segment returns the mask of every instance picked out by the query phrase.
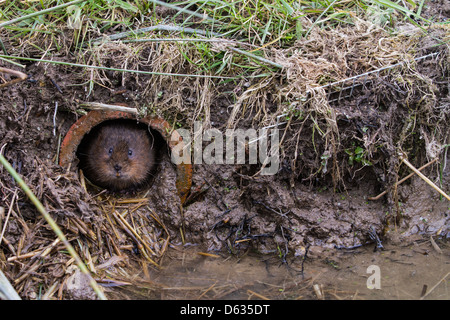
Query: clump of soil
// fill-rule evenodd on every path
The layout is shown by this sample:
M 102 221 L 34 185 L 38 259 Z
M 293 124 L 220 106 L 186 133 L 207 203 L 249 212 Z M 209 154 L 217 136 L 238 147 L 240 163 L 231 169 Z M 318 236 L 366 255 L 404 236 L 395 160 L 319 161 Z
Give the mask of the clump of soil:
M 24 179 L 57 222 L 99 281 L 125 282 L 133 278 L 125 269 L 131 264 L 139 264 L 143 269 L 160 267 L 169 247 L 178 244 L 198 244 L 206 251 L 242 256 L 251 250 L 260 254 L 277 254 L 281 263 L 289 257 L 310 258 L 327 256 L 337 249 L 353 248 L 370 243 L 380 246 L 384 242 L 396 243 L 417 235 L 433 235 L 444 241 L 449 237 L 449 203 L 420 178 L 414 177 L 399 186 L 395 183 L 411 171 L 400 160 L 399 153 L 403 151 L 415 166 L 419 167 L 436 158 L 440 160 L 422 171 L 444 191 L 450 191 L 450 178 L 447 170 L 450 114 L 449 93 L 449 55 L 447 46 L 433 46 L 449 39 L 444 29 L 430 30 L 425 37 L 416 31 L 389 38 L 384 30 L 362 23 L 352 28 L 322 31 L 314 28 L 309 40 L 299 41 L 291 48 L 265 53 L 283 65 L 283 70 L 262 79 L 250 78 L 224 84 L 219 79 L 180 77 L 87 70 L 73 66 L 27 62 L 25 70 L 30 79 L 0 90 L 0 151 Z M 258 175 L 261 165 L 195 165 L 191 193 L 183 205 L 179 199 L 175 184 L 176 173 L 168 152 L 161 159 L 151 187 L 136 194 L 113 194 L 95 191 L 82 178 L 75 162 L 69 169 L 57 165 L 60 140 L 83 112 L 77 104 L 82 101 L 113 103 L 124 102 L 137 108 L 141 113 L 159 115 L 177 126 L 193 130 L 194 120 L 201 120 L 205 128 L 258 128 L 277 125 L 280 130 L 280 168 L 277 174 L 268 176 Z M 0 216 L 5 232 L 0 249 L 0 265 L 23 298 L 36 298 L 37 286 L 42 285 L 58 298 L 93 298 L 70 285 L 74 281 L 73 263 L 44 221 L 5 169 L 0 169 L 1 206 Z M 95 61 L 107 67 L 190 74 L 196 72 L 183 56 L 181 50 L 195 61 L 199 56 L 195 46 L 165 42 L 158 44 L 129 44 L 106 42 L 84 52 L 87 63 Z M 358 80 L 347 89 L 342 87 L 345 83 L 323 86 L 398 63 L 403 63 Z M 6 51 L 15 53 L 14 38 L 4 37 Z M 53 58 L 60 61 L 73 62 L 74 58 L 68 55 Z M 377 200 L 368 200 L 386 190 L 386 195 Z M 419 61 L 413 60 L 434 53 L 430 57 Z

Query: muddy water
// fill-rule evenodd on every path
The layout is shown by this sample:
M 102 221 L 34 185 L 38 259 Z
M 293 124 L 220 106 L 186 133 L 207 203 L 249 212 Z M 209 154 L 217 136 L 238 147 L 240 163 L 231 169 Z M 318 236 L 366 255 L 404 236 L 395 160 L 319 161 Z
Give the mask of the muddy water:
M 384 248 L 374 251 L 375 244 L 366 239 L 363 246 L 360 242 L 351 242 L 347 247 L 360 246 L 353 249 L 334 249 L 333 243 L 328 241 L 326 246 L 312 245 L 309 249 L 305 260 L 302 243 L 295 245 L 297 233 L 292 233 L 291 241 L 271 242 L 264 246 L 258 241 L 252 242 L 245 250 L 239 251 L 239 256 L 228 254 L 223 240 L 221 250 L 217 250 L 206 236 L 200 239 L 191 236 L 191 243 L 200 244 L 190 246 L 172 245 L 161 260 L 162 270 L 135 268 L 135 284 L 110 290 L 111 299 L 207 299 L 211 300 L 230 299 L 280 299 L 284 300 L 301 299 L 355 299 L 362 300 L 385 299 L 450 299 L 450 245 L 448 241 L 448 206 L 426 187 L 421 179 L 415 179 L 409 186 L 402 186 L 401 192 L 412 196 L 412 200 L 402 203 L 402 223 L 396 230 L 387 230 L 382 242 Z M 325 194 L 313 194 L 307 191 L 300 195 L 306 199 L 297 209 L 301 211 L 299 224 L 308 223 L 306 230 L 313 229 L 317 230 L 324 225 L 313 213 L 328 214 L 323 220 L 332 226 L 315 235 L 317 239 L 328 239 L 334 231 L 336 237 L 352 239 L 359 230 L 368 230 L 371 226 L 379 224 L 380 214 L 384 212 L 381 203 L 363 202 L 357 190 L 339 201 L 348 201 L 348 211 L 344 205 L 337 206 L 339 210 L 344 212 L 354 229 L 347 230 L 343 221 L 336 219 L 334 205 Z M 210 230 L 216 221 L 212 217 L 219 217 L 220 213 L 212 214 L 214 203 L 205 198 L 198 206 L 192 205 L 183 212 L 185 220 L 197 233 L 192 231 L 188 235 L 202 235 L 201 228 Z M 273 206 L 283 208 L 283 213 L 292 207 L 282 207 L 292 202 L 284 188 L 272 188 L 272 193 L 261 193 L 261 197 Z M 160 200 L 172 193 L 165 189 L 173 179 L 165 178 L 163 192 L 154 191 L 149 194 L 160 198 L 149 201 L 151 205 L 165 202 Z M 232 218 L 246 213 L 245 207 L 233 211 Z M 270 222 L 271 216 L 264 211 L 256 216 Z M 178 215 L 175 211 L 166 222 L 172 225 Z M 270 224 L 262 223 L 256 234 L 267 232 L 263 227 Z M 164 213 L 164 207 L 155 206 L 154 211 Z M 232 195 L 224 194 L 225 202 L 231 202 Z M 346 248 L 345 242 L 337 241 L 336 246 Z M 284 252 L 290 252 L 284 259 L 278 255 Z M 172 244 L 179 241 L 174 232 Z M 212 219 L 208 224 L 209 228 L 204 228 L 204 222 Z M 253 189 L 252 196 L 258 195 L 257 189 Z M 201 253 L 217 253 L 215 257 Z M 292 230 L 293 226 L 287 225 L 285 230 Z M 283 223 L 296 221 L 287 219 Z M 167 174 L 171 170 L 163 170 Z
M 439 249 L 432 245 L 430 241 L 419 241 L 403 246 L 385 244 L 384 250 L 374 252 L 374 247 L 370 245 L 352 250 L 337 250 L 329 253 L 327 258 L 308 258 L 302 263 L 301 259 L 287 259 L 288 265 L 281 263 L 281 259 L 274 254 L 262 255 L 248 254 L 240 258 L 229 256 L 203 256 L 199 247 L 172 247 L 162 264 L 163 269 L 158 271 L 149 268 L 147 276 L 141 273 L 139 284 L 115 289 L 114 296 L 120 292 L 121 298 L 140 299 L 211 299 L 215 300 L 226 299 L 281 299 L 285 300 L 300 299 L 306 300 L 319 299 L 371 300 L 376 299 L 433 299 L 446 300 L 450 299 L 450 249 L 448 243 L 438 243 Z

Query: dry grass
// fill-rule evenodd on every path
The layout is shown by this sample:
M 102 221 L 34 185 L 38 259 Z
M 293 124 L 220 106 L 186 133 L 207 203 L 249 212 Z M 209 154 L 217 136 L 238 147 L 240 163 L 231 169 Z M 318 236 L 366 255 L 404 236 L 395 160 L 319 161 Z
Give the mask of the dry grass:
M 257 20 L 256 7 L 238 17 L 247 19 L 246 28 L 235 29 L 236 16 L 223 18 L 229 29 L 223 31 L 223 43 L 194 41 L 123 42 L 106 40 L 97 45 L 83 45 L 104 33 L 92 17 L 84 29 L 58 32 L 58 20 L 49 25 L 39 24 L 33 31 L 17 29 L 0 30 L 8 55 L 62 60 L 68 65 L 50 70 L 49 77 L 55 72 L 71 73 L 70 82 L 65 84 L 86 101 L 108 96 L 111 100 L 124 100 L 144 113 L 162 116 L 176 127 L 193 128 L 193 121 L 202 120 L 205 128 L 262 128 L 282 122 L 282 158 L 293 177 L 306 181 L 331 178 L 333 188 L 345 187 L 344 176 L 353 176 L 366 165 L 349 165 L 348 152 L 354 151 L 355 143 L 364 150 L 364 159 L 376 167 L 387 188 L 395 185 L 399 168 L 398 152 L 403 151 L 419 162 L 442 156 L 450 141 L 448 127 L 450 112 L 448 98 L 442 97 L 444 82 L 448 83 L 450 60 L 448 50 L 449 35 L 447 26 L 437 25 L 392 34 L 385 27 L 345 12 L 345 19 L 351 19 L 352 24 L 336 22 L 321 29 L 313 21 L 321 12 L 315 7 L 311 16 L 301 16 L 292 23 L 288 8 L 280 9 L 280 20 L 266 29 L 268 19 Z M 95 197 L 82 188 L 75 173 L 62 171 L 58 166 L 48 167 L 37 160 L 30 160 L 26 169 L 26 180 L 48 211 L 57 218 L 58 223 L 98 281 L 121 285 L 140 281 L 149 290 L 160 288 L 158 284 L 137 279 L 126 270 L 138 265 L 158 268 L 171 240 L 168 229 L 159 215 L 148 207 L 145 198 L 130 199 L 126 202 L 102 195 Z M 44 297 L 63 299 L 76 293 L 66 293 L 66 285 L 73 275 L 71 268 L 74 262 L 40 216 L 27 216 L 32 210 L 27 206 L 18 206 L 18 189 L 5 172 L 0 171 L 1 224 L 8 224 L 8 235 L 3 238 L 0 263 L 21 296 L 31 299 Z M 359 90 L 353 98 L 332 105 L 328 98 L 330 92 L 342 90 L 337 84 L 324 90 L 323 86 L 404 61 L 404 66 L 377 74 L 369 79 L 370 85 Z M 133 24 L 126 10 L 121 8 L 104 15 L 109 34 L 116 33 L 114 20 L 124 19 L 124 29 Z M 88 70 L 71 66 L 73 62 L 111 68 L 147 71 L 167 74 L 145 75 L 107 70 Z M 211 297 L 220 298 L 236 288 L 208 286 L 195 292 L 200 298 L 207 293 L 214 293 Z M 438 58 L 422 67 L 413 59 L 434 50 L 440 53 Z M 299 26 L 308 31 L 308 37 L 292 38 Z M 74 99 L 68 99 L 66 108 L 74 113 L 78 106 Z M 160 31 L 150 35 L 155 38 L 168 37 L 167 33 Z M 258 55 L 258 60 L 233 48 Z M 93 298 L 89 293 L 83 292 L 77 298 Z M 210 16 L 217 12 L 209 7 L 207 11 Z M 249 297 L 264 295 L 251 291 Z M 114 93 L 122 90 L 128 92 L 123 96 Z M 427 74 L 427 70 L 435 70 L 435 74 Z M 246 11 L 243 5 L 238 12 Z M 267 5 L 262 11 L 269 12 Z

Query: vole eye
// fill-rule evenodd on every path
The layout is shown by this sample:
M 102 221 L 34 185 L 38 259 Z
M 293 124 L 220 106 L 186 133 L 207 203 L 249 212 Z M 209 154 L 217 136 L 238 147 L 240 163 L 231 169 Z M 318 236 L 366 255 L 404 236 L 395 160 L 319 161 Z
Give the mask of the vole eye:
M 113 151 L 113 150 L 112 146 L 108 151 L 108 154 L 111 155 L 112 155 Z
M 128 151 L 128 155 L 131 156 L 133 155 L 133 152 L 130 148 Z

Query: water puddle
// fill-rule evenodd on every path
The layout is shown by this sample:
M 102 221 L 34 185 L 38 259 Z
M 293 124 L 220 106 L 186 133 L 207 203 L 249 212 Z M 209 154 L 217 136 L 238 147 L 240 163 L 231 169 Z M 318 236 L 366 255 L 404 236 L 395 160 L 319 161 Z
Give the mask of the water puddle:
M 304 261 L 300 258 L 287 259 L 287 263 L 281 263 L 281 259 L 275 255 L 258 255 L 249 253 L 241 258 L 230 256 L 205 256 L 198 247 L 174 247 L 169 250 L 162 264 L 162 270 L 149 269 L 137 275 L 135 284 L 114 289 L 110 292 L 111 298 L 132 299 L 152 299 L 175 300 L 179 299 L 204 300 L 239 299 L 243 300 L 256 299 L 286 300 L 299 299 L 309 300 L 314 299 L 350 300 L 395 299 L 433 299 L 446 300 L 450 299 L 450 251 L 448 243 L 439 243 L 439 249 L 429 241 L 415 242 L 407 246 L 384 245 L 384 250 L 374 252 L 374 246 L 366 246 L 351 250 L 336 250 L 327 258 L 308 258 Z

